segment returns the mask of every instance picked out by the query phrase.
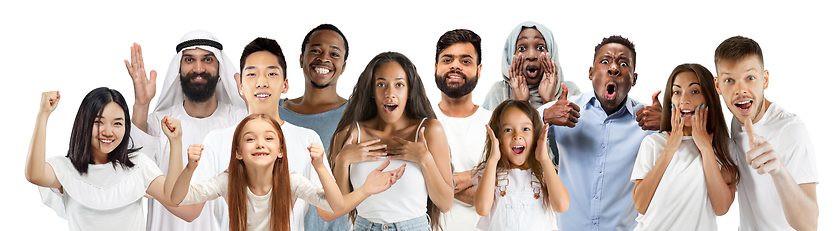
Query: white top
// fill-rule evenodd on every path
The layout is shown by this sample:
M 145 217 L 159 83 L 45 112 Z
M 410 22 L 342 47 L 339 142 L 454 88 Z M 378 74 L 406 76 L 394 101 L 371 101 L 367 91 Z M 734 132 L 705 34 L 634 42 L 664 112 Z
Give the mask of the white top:
M 443 126 L 450 147 L 451 161 L 453 168 L 453 173 L 467 171 L 474 169 L 480 161 L 484 153 L 484 148 L 486 136 L 486 130 L 485 125 L 489 122 L 492 112 L 480 107 L 470 116 L 463 118 L 451 117 L 447 116 L 440 110 L 439 105 L 434 105 L 434 109 L 438 120 Z M 480 217 L 475 211 L 475 207 L 455 199 L 452 207 L 449 212 L 445 213 L 445 218 L 443 224 L 444 230 L 476 230 L 475 225 L 478 221 Z
M 229 177 L 228 173 L 224 172 L 215 177 L 199 183 L 191 183 L 188 193 L 180 205 L 185 205 L 194 204 L 220 197 L 227 197 Z M 262 196 L 254 195 L 249 188 L 246 202 L 247 214 L 247 230 L 269 230 L 270 226 L 270 204 L 271 192 Z M 322 209 L 332 212 L 331 208 L 326 200 L 324 190 L 320 187 L 314 185 L 307 179 L 295 172 L 290 172 L 290 181 L 291 191 L 293 199 L 301 199 Z
M 187 148 L 192 144 L 201 144 L 206 135 L 213 130 L 224 128 L 238 124 L 248 114 L 245 110 L 230 107 L 230 105 L 220 103 L 215 111 L 211 116 L 203 118 L 195 118 L 187 114 L 182 104 L 176 104 L 169 109 L 153 112 L 147 118 L 148 128 L 146 134 L 132 125 L 131 136 L 137 146 L 143 146 L 142 151 L 154 161 L 162 172 L 166 173 L 169 165 L 169 145 L 168 138 L 161 132 L 160 121 L 167 115 L 176 119 L 180 120 L 183 129 L 182 142 L 182 163 L 185 167 L 188 162 Z M 147 224 L 149 230 L 177 230 L 214 231 L 227 230 L 227 215 L 221 212 L 219 206 L 225 206 L 223 201 L 215 202 L 208 202 L 197 218 L 192 222 L 187 222 L 170 213 L 157 200 L 150 200 L 149 204 Z M 197 175 L 193 176 L 193 181 L 200 182 L 216 175 Z
M 732 153 L 741 174 L 740 182 L 737 186 L 740 215 L 740 230 L 793 230 L 786 221 L 780 199 L 770 174 L 760 175 L 746 163 L 745 153 L 750 149 L 748 136 L 737 119 L 733 117 L 731 125 L 732 131 L 732 137 L 739 151 Z M 808 132 L 804 124 L 798 116 L 785 110 L 777 103 L 772 103 L 768 108 L 763 118 L 753 125 L 754 130 L 756 135 L 764 137 L 771 145 L 781 161 L 786 167 L 797 184 L 812 183 L 817 183 L 816 153 Z
M 661 179 L 645 215 L 639 214 L 636 219 L 638 223 L 634 230 L 717 230 L 715 213 L 708 195 L 708 190 L 705 179 L 702 159 L 699 149 L 696 145 L 692 136 L 683 136 L 679 149 L 674 154 Z M 652 169 L 664 150 L 668 138 L 663 133 L 655 133 L 648 136 L 642 141 L 630 180 L 644 179 Z M 730 141 L 730 153 L 734 147 Z
M 419 164 L 402 160 L 391 160 L 389 166 L 383 171 L 389 171 L 398 168 L 404 163 L 406 164 L 405 172 L 399 181 L 394 184 L 387 190 L 381 193 L 369 197 L 360 203 L 356 208 L 359 216 L 372 222 L 379 223 L 394 223 L 408 220 L 420 217 L 426 215 L 428 193 L 423 174 L 420 168 Z M 384 160 L 355 163 L 350 165 L 350 180 L 352 185 L 359 186 L 363 185 L 369 173 L 381 165 Z M 425 120 L 425 117 L 418 126 L 418 130 L 415 136 L 415 143 L 419 134 L 419 129 Z M 360 143 L 360 139 L 361 132 L 358 123 L 355 123 L 359 133 L 357 143 Z
M 66 214 L 70 230 L 131 230 L 142 231 L 146 229 L 146 221 L 143 213 L 142 200 L 150 183 L 163 174 L 146 155 L 135 152 L 128 155 L 134 166 L 128 169 L 124 168 L 120 165 L 106 164 L 88 165 L 88 172 L 82 175 L 76 170 L 68 158 L 63 156 L 53 156 L 47 159 L 47 163 L 51 165 L 57 178 L 64 190 L 64 194 L 51 194 L 47 196 L 60 197 Z
M 312 130 L 294 125 L 286 121 L 281 126 L 288 151 L 287 157 L 289 170 L 298 174 L 320 188 L 321 186 L 320 179 L 311 164 L 311 159 L 307 147 L 312 143 L 321 144 L 320 137 Z M 226 171 L 230 163 L 233 137 L 236 127 L 236 123 L 234 126 L 210 132 L 203 140 L 204 149 L 197 168 L 194 174 L 192 182 L 202 182 L 195 179 L 200 176 L 204 176 L 200 178 L 208 179 Z M 304 200 L 296 200 L 294 205 L 293 216 L 291 218 L 291 230 L 304 230 L 304 219 L 308 206 Z M 227 205 L 224 198 L 219 198 L 213 202 L 221 205 L 217 205 L 215 213 L 222 218 L 225 225 L 229 225 L 229 218 Z M 327 167 L 327 158 L 324 158 L 324 162 Z M 208 202 L 203 210 L 207 210 L 207 206 Z M 226 231 L 228 226 L 224 226 Z
M 482 230 L 499 231 L 533 231 L 558 230 L 554 212 L 550 207 L 546 207 L 543 203 L 543 197 L 548 196 L 542 194 L 540 186 L 537 179 L 532 174 L 532 170 L 508 169 L 506 178 L 501 174 L 497 174 L 497 179 L 494 196 L 494 201 L 488 216 L 482 216 L 475 227 Z M 540 194 L 540 198 L 535 198 L 535 192 Z M 505 196 L 501 196 L 501 190 L 505 190 Z

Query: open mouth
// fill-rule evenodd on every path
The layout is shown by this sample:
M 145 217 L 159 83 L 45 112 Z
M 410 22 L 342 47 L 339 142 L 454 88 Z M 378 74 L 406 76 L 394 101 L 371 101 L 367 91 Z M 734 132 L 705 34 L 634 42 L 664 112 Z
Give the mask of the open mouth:
M 512 146 L 511 149 L 515 155 L 522 155 L 525 149 L 525 146 L 517 145 L 519 146 Z
M 752 100 L 742 100 L 735 103 L 733 104 L 737 107 L 744 113 L 750 112 L 749 111 L 753 102 Z
M 686 109 L 681 111 L 682 116 L 684 119 L 688 119 L 693 117 L 695 113 L 695 111 L 689 110 Z
M 449 82 L 463 82 L 464 80 L 464 79 L 463 75 L 459 72 L 448 72 L 446 77 Z
M 114 139 L 99 139 L 100 142 L 107 145 L 113 143 Z
M 270 154 L 266 152 L 258 152 L 256 153 L 252 153 L 252 156 L 258 157 L 267 156 Z
M 533 65 L 529 65 L 525 68 L 525 72 L 526 74 L 529 78 L 534 78 L 538 77 L 539 69 L 540 71 L 539 66 Z
M 312 69 L 313 69 L 315 73 L 325 76 L 331 73 L 332 71 L 332 69 L 331 68 L 320 65 L 312 65 Z
M 606 95 L 605 95 L 607 100 L 614 100 L 616 97 L 616 85 L 613 83 L 608 83 L 606 87 Z
M 386 104 L 385 106 L 384 104 L 384 109 L 385 109 L 387 113 L 392 113 L 397 109 L 398 105 L 394 104 Z

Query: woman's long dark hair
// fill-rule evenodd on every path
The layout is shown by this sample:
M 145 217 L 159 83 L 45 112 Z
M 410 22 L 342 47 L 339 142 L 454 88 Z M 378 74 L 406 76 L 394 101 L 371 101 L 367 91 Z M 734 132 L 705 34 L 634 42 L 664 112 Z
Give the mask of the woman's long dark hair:
M 130 168 L 134 166 L 127 155 L 140 149 L 128 149 L 130 139 L 131 121 L 128 107 L 123 96 L 116 90 L 104 87 L 100 87 L 91 91 L 84 97 L 76 115 L 72 129 L 69 147 L 66 157 L 68 157 L 76 170 L 81 174 L 86 174 L 88 169 L 88 165 L 93 164 L 93 155 L 92 138 L 91 134 L 94 128 L 94 121 L 101 116 L 104 109 L 107 104 L 114 102 L 118 104 L 124 112 L 124 120 L 125 132 L 119 145 L 112 151 L 108 153 L 107 160 L 116 166 L 119 165 L 125 168 Z
M 686 72 L 691 72 L 696 75 L 704 98 L 709 109 L 708 111 L 706 129 L 713 137 L 712 145 L 718 163 L 724 169 L 733 173 L 734 180 L 733 183 L 738 184 L 740 177 L 737 166 L 730 155 L 728 146 L 729 138 L 720 100 L 716 92 L 713 74 L 701 64 L 688 63 L 679 65 L 673 70 L 668 79 L 665 89 L 664 101 L 663 105 L 673 105 L 671 98 L 673 94 L 672 87 L 676 77 L 679 73 Z M 671 109 L 663 109 L 661 121 L 661 131 L 671 132 L 672 128 L 671 123 Z
M 332 141 L 346 141 L 354 130 L 355 122 L 369 120 L 375 118 L 378 114 L 377 106 L 373 98 L 376 70 L 385 63 L 395 62 L 401 66 L 405 72 L 408 88 L 409 86 L 407 104 L 405 108 L 405 116 L 411 119 L 416 119 L 429 118 L 436 119 L 434 111 L 426 95 L 425 89 L 421 79 L 413 63 L 405 55 L 395 52 L 383 52 L 374 57 L 368 64 L 360 76 L 356 85 L 348 100 L 347 108 L 344 112 L 337 126 L 338 130 L 332 136 Z M 431 227 L 437 230 L 441 229 L 440 219 L 442 212 L 430 199 L 427 199 L 427 213 L 431 220 Z M 328 156 L 330 165 L 334 168 L 337 153 L 330 152 Z M 356 213 L 356 209 L 350 212 L 351 221 L 355 221 Z M 340 150 L 344 143 L 342 142 L 334 142 L 331 144 L 340 146 L 335 150 Z M 349 128 L 346 133 L 341 133 L 340 130 L 345 127 Z M 344 139 L 335 139 L 342 135 Z

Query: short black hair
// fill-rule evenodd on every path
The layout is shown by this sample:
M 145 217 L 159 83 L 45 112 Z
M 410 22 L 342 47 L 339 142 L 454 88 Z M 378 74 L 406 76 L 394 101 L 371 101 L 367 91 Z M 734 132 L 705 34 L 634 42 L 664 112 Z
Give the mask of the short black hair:
M 757 42 L 749 38 L 742 36 L 734 36 L 723 41 L 715 50 L 714 61 L 717 68 L 721 62 L 729 62 L 736 61 L 743 58 L 748 55 L 755 55 L 762 66 L 764 65 L 763 58 L 763 54 L 761 48 Z
M 436 48 L 435 63 L 437 63 L 441 52 L 445 49 L 457 43 L 468 43 L 472 44 L 477 54 L 477 64 L 481 64 L 482 57 L 481 52 L 481 39 L 479 35 L 470 30 L 466 29 L 457 29 L 455 30 L 447 31 L 440 37 L 437 43 Z
M 630 40 L 619 35 L 613 35 L 603 39 L 595 48 L 595 52 L 593 62 L 598 58 L 598 53 L 603 46 L 607 44 L 614 43 L 620 44 L 628 48 L 630 51 L 631 60 L 634 67 L 636 66 L 636 55 L 635 46 Z
M 287 76 L 287 67 L 285 57 L 279 44 L 275 40 L 267 38 L 262 37 L 258 37 L 245 46 L 242 53 L 240 60 L 240 72 L 241 74 L 244 70 L 247 57 L 256 52 L 262 51 L 266 51 L 275 55 L 277 58 L 282 69 L 283 79 L 285 80 Z
M 349 44 L 344 34 L 335 26 L 331 24 L 321 24 L 308 32 L 303 41 L 301 47 L 301 54 L 305 53 L 306 45 L 309 43 L 311 35 L 316 31 L 321 30 L 330 30 L 335 32 L 339 34 L 344 42 L 345 49 L 344 52 L 344 61 L 346 61 L 349 55 Z

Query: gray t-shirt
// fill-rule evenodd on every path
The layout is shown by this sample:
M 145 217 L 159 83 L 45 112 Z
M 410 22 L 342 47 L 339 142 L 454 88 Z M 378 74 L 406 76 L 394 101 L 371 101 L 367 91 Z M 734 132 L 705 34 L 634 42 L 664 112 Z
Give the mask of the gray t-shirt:
M 298 126 L 314 130 L 319 135 L 325 150 L 329 150 L 331 138 L 337 127 L 339 121 L 346 107 L 347 103 L 337 108 L 326 112 L 315 114 L 300 114 L 287 109 L 282 106 L 287 97 L 280 100 L 278 109 L 280 118 Z

